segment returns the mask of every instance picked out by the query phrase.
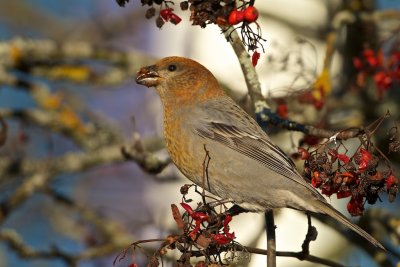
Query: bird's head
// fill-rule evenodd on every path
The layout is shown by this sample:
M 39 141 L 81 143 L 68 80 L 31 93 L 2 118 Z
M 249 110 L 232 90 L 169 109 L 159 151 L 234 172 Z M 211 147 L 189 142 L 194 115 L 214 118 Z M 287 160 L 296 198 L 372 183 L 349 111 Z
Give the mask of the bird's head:
M 136 82 L 147 87 L 155 87 L 163 102 L 171 100 L 180 102 L 202 100 L 224 94 L 216 79 L 210 71 L 196 61 L 187 58 L 179 57 L 168 57 L 160 60 L 153 65 L 141 68 L 137 73 Z

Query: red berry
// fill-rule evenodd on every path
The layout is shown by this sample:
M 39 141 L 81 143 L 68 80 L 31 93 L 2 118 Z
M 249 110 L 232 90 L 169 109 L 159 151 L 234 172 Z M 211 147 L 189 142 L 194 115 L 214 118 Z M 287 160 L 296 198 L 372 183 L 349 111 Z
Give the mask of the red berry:
M 356 197 L 352 196 L 350 200 L 347 205 L 347 209 L 349 213 L 353 216 L 361 216 L 364 210 L 363 197 L 358 196 Z
M 160 11 L 160 15 L 165 21 L 169 21 L 170 18 L 173 10 L 172 8 L 165 8 L 167 9 L 163 9 Z
M 259 13 L 257 9 L 253 6 L 249 6 L 245 9 L 244 14 L 244 19 L 249 22 L 253 22 L 257 20 L 259 15 Z
M 194 220 L 204 222 L 202 221 L 207 221 L 208 219 L 208 215 L 202 212 L 195 212 L 189 215 L 194 219 Z
M 389 74 L 383 71 L 380 71 L 376 73 L 373 78 L 374 78 L 374 80 L 380 90 L 383 91 L 389 88 L 392 84 L 392 79 Z
M 397 185 L 398 184 L 398 180 L 393 174 L 389 176 L 386 181 L 386 185 L 388 189 L 392 187 L 393 185 Z
M 364 49 L 363 54 L 364 57 L 366 58 L 375 57 L 375 52 L 371 49 Z
M 259 53 L 256 51 L 255 51 L 252 56 L 252 64 L 254 68 L 257 64 L 260 57 L 260 53 Z
M 314 104 L 313 102 L 314 107 L 318 110 L 321 110 L 323 107 L 325 103 L 324 103 L 323 99 L 319 99 L 321 100 L 314 100 Z
M 350 162 L 350 159 L 347 155 L 343 154 L 338 154 L 337 156 L 339 160 L 346 164 Z
M 325 183 L 327 184 L 323 184 L 321 188 L 321 193 L 329 197 L 333 194 L 337 192 L 338 189 L 335 189 L 331 184 Z
M 185 203 L 180 203 L 183 208 L 187 211 L 189 215 L 192 215 L 194 212 L 190 205 L 189 205 Z
M 311 183 L 314 188 L 318 188 L 322 183 L 323 182 L 322 179 L 321 179 L 318 171 L 314 171 L 313 174 L 311 181 Z
M 371 57 L 367 57 L 366 59 L 370 66 L 373 67 L 377 67 L 379 63 L 378 59 L 376 57 L 372 56 Z
M 176 25 L 180 23 L 182 19 L 180 17 L 173 13 L 171 13 L 169 17 L 170 18 L 170 22 Z
M 282 103 L 277 106 L 277 112 L 280 117 L 287 119 L 288 117 L 288 108 L 286 104 L 284 103 Z
M 228 19 L 228 23 L 232 25 L 238 24 L 239 23 L 243 21 L 244 17 L 244 12 L 239 10 L 233 10 L 230 14 Z
M 360 58 L 354 57 L 353 60 L 353 65 L 357 70 L 361 70 L 363 68 L 363 64 Z
M 229 236 L 229 237 L 222 234 L 211 234 L 212 239 L 214 240 L 216 244 L 220 245 L 224 245 L 231 242 L 232 241 L 234 237 Z
M 309 158 L 310 154 L 305 148 L 301 147 L 298 148 L 298 153 L 300 154 L 300 158 L 303 160 L 307 160 Z
M 328 149 L 328 154 L 330 155 L 331 159 L 331 161 L 332 163 L 336 161 L 338 154 L 338 153 L 337 149 Z
M 337 191 L 336 197 L 337 195 L 337 199 L 346 198 L 352 195 L 352 192 L 350 191 L 339 191 L 338 193 Z

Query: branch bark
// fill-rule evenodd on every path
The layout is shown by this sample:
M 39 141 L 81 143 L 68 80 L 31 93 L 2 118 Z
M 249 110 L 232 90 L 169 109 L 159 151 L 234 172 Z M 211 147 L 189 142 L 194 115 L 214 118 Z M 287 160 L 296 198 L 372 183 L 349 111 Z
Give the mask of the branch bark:
M 277 257 L 276 248 L 276 242 L 275 229 L 276 227 L 274 221 L 274 217 L 273 210 L 269 210 L 265 212 L 266 227 L 267 241 L 267 267 L 276 267 L 276 255 Z

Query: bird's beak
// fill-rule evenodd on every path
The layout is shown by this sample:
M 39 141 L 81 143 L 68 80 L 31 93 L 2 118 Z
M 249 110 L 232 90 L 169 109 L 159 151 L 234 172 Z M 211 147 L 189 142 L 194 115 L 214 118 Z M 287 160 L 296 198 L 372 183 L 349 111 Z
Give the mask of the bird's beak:
M 157 86 L 158 85 L 160 76 L 156 70 L 155 64 L 151 66 L 143 67 L 137 72 L 136 82 L 139 84 L 149 87 Z

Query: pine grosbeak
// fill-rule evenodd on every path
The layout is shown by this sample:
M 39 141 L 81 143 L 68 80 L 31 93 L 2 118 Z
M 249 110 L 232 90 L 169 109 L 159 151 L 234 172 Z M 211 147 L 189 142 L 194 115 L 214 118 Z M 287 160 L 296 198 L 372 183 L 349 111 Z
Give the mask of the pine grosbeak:
M 283 153 L 281 149 L 272 143 L 269 137 L 259 126 L 254 119 L 250 116 L 229 97 L 220 86 L 217 80 L 210 71 L 200 64 L 190 59 L 178 57 L 167 57 L 159 61 L 154 65 L 141 68 L 137 75 L 136 81 L 140 84 L 150 87 L 155 87 L 161 98 L 164 112 L 164 124 L 166 147 L 174 163 L 184 175 L 199 186 L 203 186 L 203 163 L 207 150 L 211 159 L 208 168 L 208 179 L 205 189 L 224 199 L 230 200 L 245 210 L 255 212 L 262 212 L 269 209 L 286 207 L 298 210 L 326 214 L 344 224 L 376 246 L 385 249 L 379 242 L 336 210 L 300 175 L 292 161 Z

